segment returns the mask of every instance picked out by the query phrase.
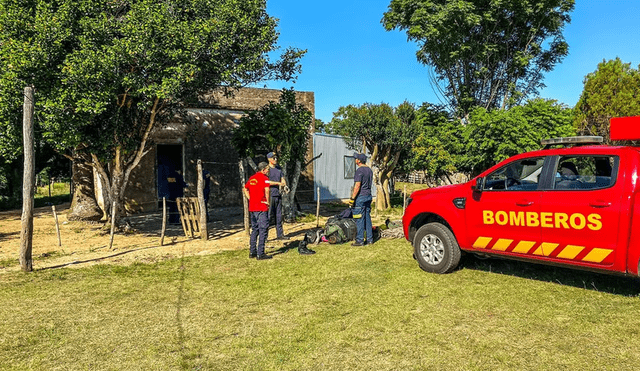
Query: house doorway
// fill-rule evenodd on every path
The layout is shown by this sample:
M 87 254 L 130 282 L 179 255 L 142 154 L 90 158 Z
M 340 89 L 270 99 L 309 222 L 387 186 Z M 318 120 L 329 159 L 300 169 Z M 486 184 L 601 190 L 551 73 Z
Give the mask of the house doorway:
M 170 198 L 170 189 L 168 181 L 169 176 L 176 172 L 183 174 L 183 145 L 157 145 L 156 151 L 157 157 L 157 185 L 158 207 L 162 209 L 162 201 L 163 197 Z

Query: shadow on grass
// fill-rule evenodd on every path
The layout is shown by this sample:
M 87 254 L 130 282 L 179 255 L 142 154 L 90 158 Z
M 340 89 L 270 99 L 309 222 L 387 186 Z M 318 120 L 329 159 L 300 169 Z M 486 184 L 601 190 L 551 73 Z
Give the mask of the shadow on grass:
M 209 226 L 208 227 L 208 239 L 211 240 L 216 240 L 225 238 L 231 236 L 235 235 L 244 231 L 244 229 L 225 229 L 224 226 L 221 228 L 217 228 Z
M 185 298 L 185 280 L 187 267 L 186 266 L 185 252 L 184 245 L 182 245 L 182 253 L 179 266 L 180 276 L 178 282 L 178 295 L 176 299 L 176 311 L 175 318 L 177 333 L 177 342 L 176 347 L 177 351 L 180 355 L 180 370 L 193 370 L 202 369 L 202 366 L 198 364 L 198 363 L 202 356 L 201 352 L 189 346 L 187 341 L 188 339 L 188 335 L 185 330 L 183 315 L 183 309 L 187 300 Z
M 281 247 L 269 254 L 273 256 L 286 253 L 290 250 L 299 248 L 298 247 L 300 241 L 296 240 L 292 241 L 290 241 L 286 243 Z
M 0 242 L 8 241 L 10 240 L 19 238 L 21 233 L 20 231 L 15 231 L 17 232 L 4 233 L 0 233 Z
M 583 289 L 625 296 L 640 296 L 640 285 L 639 278 L 619 275 L 612 275 L 588 271 L 521 261 L 492 258 L 483 259 L 468 254 L 463 259 L 458 269 L 470 269 L 512 276 L 546 282 L 551 282 Z
M 162 213 L 157 211 L 137 214 L 127 216 L 127 218 L 135 230 L 147 237 L 160 237 L 162 229 Z M 207 223 L 208 240 L 215 240 L 221 239 L 241 233 L 244 227 L 241 219 L 236 218 L 233 220 L 227 220 L 223 221 L 217 220 L 213 220 Z M 181 223 L 167 223 L 165 236 L 178 236 L 185 235 Z
M 57 265 L 39 268 L 34 270 L 40 271 L 41 270 L 47 270 L 52 269 L 61 268 L 73 265 L 86 263 L 91 262 L 95 262 L 127 254 L 134 252 L 151 249 L 158 248 L 164 246 L 176 245 L 177 243 L 172 241 L 163 245 L 156 245 L 150 246 L 131 249 L 124 251 L 117 252 L 113 254 L 108 255 L 84 260 L 79 260 L 61 264 Z M 106 246 L 102 246 L 95 249 L 106 248 Z M 133 245 L 129 247 L 134 247 L 137 245 Z

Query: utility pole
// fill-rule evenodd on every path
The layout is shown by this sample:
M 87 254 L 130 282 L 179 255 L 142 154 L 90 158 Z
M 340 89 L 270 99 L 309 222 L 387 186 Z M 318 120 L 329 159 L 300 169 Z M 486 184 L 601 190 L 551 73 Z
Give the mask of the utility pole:
M 22 195 L 23 199 L 22 216 L 21 220 L 22 224 L 21 236 L 20 253 L 19 259 L 22 271 L 29 272 L 33 270 L 32 252 L 33 230 L 34 187 L 35 177 L 34 136 L 33 118 L 34 112 L 34 89 L 31 85 L 24 88 L 23 136 L 23 148 L 24 159 L 23 182 L 23 190 Z

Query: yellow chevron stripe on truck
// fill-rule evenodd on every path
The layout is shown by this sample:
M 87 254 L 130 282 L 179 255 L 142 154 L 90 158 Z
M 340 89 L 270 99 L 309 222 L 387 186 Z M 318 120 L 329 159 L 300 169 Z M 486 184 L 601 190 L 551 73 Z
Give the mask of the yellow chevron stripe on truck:
M 472 247 L 478 249 L 483 249 L 499 251 L 507 251 L 510 246 L 514 246 L 511 252 L 521 254 L 549 257 L 555 251 L 559 249 L 558 254 L 554 257 L 569 260 L 574 260 L 584 250 L 588 248 L 584 246 L 570 245 L 562 246 L 558 243 L 542 242 L 534 249 L 532 248 L 537 244 L 533 241 L 516 241 L 509 239 L 486 237 L 481 236 L 477 238 Z M 599 248 L 592 248 L 580 261 L 595 263 L 600 263 L 611 254 L 614 250 Z M 494 239 L 495 243 L 491 244 Z

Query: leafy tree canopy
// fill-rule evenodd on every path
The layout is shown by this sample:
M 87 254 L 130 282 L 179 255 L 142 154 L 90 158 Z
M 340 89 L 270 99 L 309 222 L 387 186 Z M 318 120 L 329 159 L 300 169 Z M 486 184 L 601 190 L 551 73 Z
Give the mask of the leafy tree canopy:
M 376 208 L 381 209 L 387 209 L 390 205 L 389 182 L 399 162 L 404 149 L 410 148 L 415 138 L 416 109 L 414 104 L 405 102 L 394 108 L 385 103 L 379 104 L 366 103 L 359 106 L 350 105 L 345 107 L 340 107 L 334 116 L 330 124 L 334 133 L 345 136 L 349 146 L 362 152 L 366 149 L 370 155 L 371 163 L 374 167 L 374 179 L 378 192 Z
M 388 31 L 397 29 L 406 31 L 409 40 L 417 42 L 419 48 L 416 54 L 419 62 L 432 68 L 434 73 L 432 81 L 452 111 L 456 111 L 462 117 L 466 117 L 474 106 L 481 106 L 488 110 L 499 108 L 503 109 L 515 106 L 537 92 L 543 85 L 543 73 L 549 71 L 568 54 L 568 46 L 562 34 L 565 24 L 570 22 L 569 13 L 574 9 L 574 0 L 392 0 L 382 20 L 383 25 Z
M 417 117 L 418 135 L 403 164 L 403 170 L 421 171 L 431 178 L 442 178 L 458 171 L 460 157 L 463 152 L 462 134 L 463 126 L 458 120 L 453 120 L 443 107 L 430 105 L 425 103 L 417 110 Z
M 283 174 L 291 191 L 283 195 L 284 214 L 288 221 L 295 219 L 294 199 L 299 178 L 305 159 L 313 121 L 313 114 L 301 104 L 296 103 L 296 95 L 294 89 L 283 89 L 279 102 L 269 102 L 258 110 L 250 112 L 240 120 L 239 126 L 234 130 L 232 142 L 242 157 L 251 157 L 273 151 L 278 154 L 278 158 L 283 169 Z
M 629 63 L 623 63 L 618 57 L 615 60 L 604 61 L 599 64 L 596 71 L 587 75 L 584 80 L 584 88 L 576 107 L 575 125 L 580 133 L 584 135 L 602 135 L 609 144 L 609 120 L 613 117 L 635 116 L 640 115 L 640 73 L 638 69 L 633 69 Z
M 277 153 L 282 163 L 294 163 L 298 161 L 304 161 L 307 150 L 312 120 L 312 113 L 301 104 L 297 103 L 294 89 L 283 89 L 279 102 L 269 102 L 258 110 L 250 112 L 240 120 L 239 126 L 234 130 L 232 141 L 241 156 L 250 157 L 272 151 Z
M 575 135 L 575 130 L 572 124 L 573 120 L 573 111 L 567 107 L 552 100 L 534 99 L 521 106 L 514 107 L 508 110 L 500 110 L 488 111 L 480 106 L 471 112 L 469 119 L 469 124 L 465 126 L 463 131 L 465 147 L 465 153 L 461 161 L 460 169 L 464 171 L 475 175 L 501 161 L 517 154 L 542 148 L 541 139 L 571 136 Z
M 0 114 L 3 131 L 15 137 L 16 117 L 20 117 L 21 92 L 24 86 L 33 85 L 37 88 L 36 109 L 44 136 L 62 151 L 71 149 L 90 154 L 112 199 L 121 199 L 130 173 L 150 148 L 149 137 L 152 131 L 180 112 L 186 102 L 202 92 L 221 87 L 229 90 L 269 79 L 292 80 L 300 70 L 299 61 L 305 51 L 286 49 L 277 61 L 270 60 L 269 55 L 277 49 L 277 20 L 266 14 L 266 0 L 117 0 L 0 0 L 0 106 L 7 105 Z
M 291 49 L 285 51 L 282 59 L 272 63 L 267 56 L 277 48 L 276 20 L 266 13 L 264 0 L 235 1 L 231 0 L 199 0 L 181 1 L 125 0 L 115 2 L 111 0 L 67 0 L 49 1 L 16 0 L 2 2 L 5 16 L 1 19 L 3 56 L 11 56 L 6 65 L 7 69 L 0 78 L 16 87 L 33 84 L 40 92 L 42 119 L 50 137 L 64 150 L 81 144 L 105 157 L 113 157 L 113 147 L 123 146 L 130 150 L 136 149 L 151 122 L 166 119 L 187 100 L 194 98 L 197 93 L 221 86 L 231 89 L 267 79 L 291 79 L 299 70 L 298 60 L 304 52 Z
M 331 128 L 324 122 L 320 119 L 316 119 L 318 118 L 314 119 L 314 131 L 318 133 L 329 133 L 331 132 Z

